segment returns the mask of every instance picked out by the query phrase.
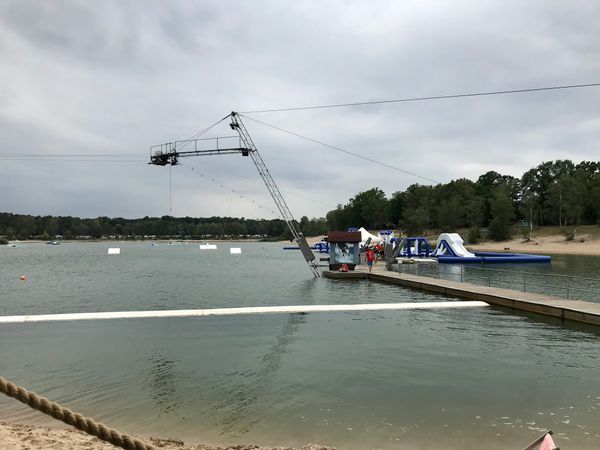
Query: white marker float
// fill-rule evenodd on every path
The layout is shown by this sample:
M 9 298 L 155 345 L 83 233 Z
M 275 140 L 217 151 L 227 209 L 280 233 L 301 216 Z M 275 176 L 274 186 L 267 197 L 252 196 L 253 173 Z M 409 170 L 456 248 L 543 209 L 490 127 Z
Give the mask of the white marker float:
M 469 307 L 488 307 L 487 303 L 480 301 L 444 301 L 442 302 L 422 302 L 400 303 L 368 304 L 322 305 L 267 306 L 255 307 L 224 308 L 206 309 L 178 310 L 150 311 L 130 311 L 58 314 L 32 315 L 0 316 L 0 323 L 18 323 L 64 321 L 117 319 L 175 317 L 214 316 L 299 313 L 326 312 L 378 311 L 391 310 L 428 309 L 462 308 Z

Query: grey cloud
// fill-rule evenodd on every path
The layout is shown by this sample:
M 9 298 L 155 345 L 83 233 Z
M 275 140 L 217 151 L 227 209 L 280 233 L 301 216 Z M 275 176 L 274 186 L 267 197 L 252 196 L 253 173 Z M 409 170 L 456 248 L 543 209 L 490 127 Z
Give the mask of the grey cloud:
M 11 2 L 6 4 L 2 12 L 3 22 L 15 32 L 27 39 L 32 45 L 62 54 L 83 61 L 91 61 L 101 64 L 111 64 L 131 62 L 136 53 L 137 47 L 135 32 L 135 14 L 126 7 L 120 8 L 117 14 L 111 14 L 110 8 L 85 2 L 55 1 L 49 2 Z M 114 17 L 121 19 L 113 22 Z
M 8 1 L 0 5 L 0 105 L 0 145 L 12 153 L 148 154 L 149 145 L 188 137 L 233 110 L 347 102 L 598 81 L 600 70 L 600 5 L 591 0 L 577 3 L 533 1 L 428 3 L 348 2 L 148 2 Z M 543 160 L 558 158 L 596 159 L 600 138 L 599 88 L 583 90 L 259 115 L 253 117 L 443 182 L 462 177 L 474 179 L 489 169 L 518 176 Z M 143 216 L 168 214 L 168 169 L 146 166 L 143 156 L 137 164 L 30 162 L 0 160 L 0 190 L 12 193 L 2 200 L 0 210 L 50 214 Z M 388 194 L 424 180 L 362 161 L 246 120 L 248 128 L 283 191 L 296 191 L 302 196 L 286 195 L 295 215 L 319 216 L 361 190 L 380 185 Z M 204 181 L 188 170 L 173 169 L 176 215 L 226 215 L 233 204 L 248 217 L 258 201 L 268 207 L 272 204 L 249 160 L 223 158 L 206 160 L 206 164 L 250 177 L 253 181 L 207 167 L 219 184 Z M 231 195 L 231 188 L 248 194 L 256 203 Z M 213 135 L 232 132 L 223 123 Z

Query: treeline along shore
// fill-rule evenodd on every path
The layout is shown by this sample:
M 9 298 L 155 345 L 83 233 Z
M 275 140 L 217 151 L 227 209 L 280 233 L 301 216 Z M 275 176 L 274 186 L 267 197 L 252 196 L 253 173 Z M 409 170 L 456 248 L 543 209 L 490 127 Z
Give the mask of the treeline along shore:
M 82 218 L 66 216 L 37 216 L 7 213 L 0 213 L 0 236 L 7 240 L 15 240 L 38 239 L 47 240 L 59 238 L 68 239 L 162 239 L 170 237 L 188 239 L 238 239 L 242 238 L 253 239 L 276 239 L 287 238 L 289 233 L 285 222 L 281 219 L 263 220 L 223 217 L 196 218 L 190 217 L 175 217 L 169 216 L 132 219 L 102 217 L 94 218 Z M 327 232 L 327 225 L 324 219 L 309 219 L 303 216 L 299 224 L 306 236 L 317 236 Z
M 327 214 L 327 225 L 333 229 L 341 229 L 361 223 L 373 229 L 398 226 L 409 235 L 420 235 L 432 230 L 453 232 L 459 229 L 470 228 L 468 240 L 473 243 L 478 241 L 482 227 L 486 229 L 489 239 L 500 241 L 510 238 L 517 227 L 526 239 L 535 227 L 546 226 L 559 226 L 568 241 L 574 239 L 579 225 L 597 225 L 600 221 L 600 162 L 583 161 L 576 165 L 570 160 L 547 161 L 525 172 L 521 178 L 490 171 L 482 175 L 474 182 L 465 178 L 433 186 L 413 184 L 404 191 L 395 192 L 388 199 L 382 190 L 375 188 L 362 192 Z
M 490 171 L 482 175 L 475 181 L 460 179 L 434 185 L 413 184 L 406 189 L 395 192 L 388 198 L 382 190 L 376 187 L 357 194 L 346 203 L 327 213 L 325 218 L 301 218 L 298 225 L 306 237 L 326 234 L 328 230 L 341 230 L 351 227 L 365 226 L 372 229 L 399 228 L 408 235 L 416 235 L 434 231 L 454 231 L 468 228 L 468 242 L 477 243 L 482 229 L 486 230 L 488 237 L 498 241 L 509 239 L 518 228 L 526 239 L 534 228 L 544 226 L 559 226 L 568 241 L 575 238 L 578 225 L 600 225 L 600 162 L 585 161 L 575 164 L 569 160 L 547 161 L 525 172 L 521 178 Z M 279 219 L 253 219 L 222 217 L 197 218 L 164 216 L 133 219 L 100 217 L 96 218 L 83 218 L 59 216 L 36 216 L 0 212 L 0 239 L 8 240 L 21 239 L 87 239 L 111 238 L 126 239 L 156 239 L 172 237 L 188 239 L 273 239 L 290 238 L 285 222 Z

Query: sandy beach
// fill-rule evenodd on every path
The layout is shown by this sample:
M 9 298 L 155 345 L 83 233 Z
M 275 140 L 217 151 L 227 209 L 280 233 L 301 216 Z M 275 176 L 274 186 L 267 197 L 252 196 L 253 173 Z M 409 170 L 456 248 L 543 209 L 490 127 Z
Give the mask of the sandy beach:
M 540 236 L 528 242 L 521 238 L 515 238 L 507 241 L 497 242 L 487 241 L 479 244 L 466 246 L 469 250 L 476 251 L 491 251 L 521 253 L 552 254 L 591 255 L 600 255 L 600 240 L 590 235 L 583 234 L 571 241 L 566 241 L 563 235 L 558 235 Z
M 117 447 L 72 428 L 56 429 L 46 427 L 0 422 L 0 450 L 23 450 L 27 449 L 60 450 L 70 449 L 75 450 L 113 450 Z M 237 444 L 225 447 L 200 444 L 188 444 L 175 439 L 161 439 L 152 437 L 148 438 L 138 437 L 144 442 L 153 445 L 157 448 L 168 450 L 334 450 L 334 448 L 315 444 L 308 444 L 299 449 L 287 447 L 261 447 L 249 444 Z

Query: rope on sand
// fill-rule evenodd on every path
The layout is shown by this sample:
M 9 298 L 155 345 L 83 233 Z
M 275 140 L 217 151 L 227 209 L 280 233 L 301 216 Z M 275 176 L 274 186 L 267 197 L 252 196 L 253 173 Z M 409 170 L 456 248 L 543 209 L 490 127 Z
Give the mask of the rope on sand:
M 76 413 L 58 404 L 16 385 L 0 376 L 0 392 L 8 396 L 16 399 L 36 410 L 44 413 L 52 417 L 100 439 L 127 450 L 157 450 L 152 446 L 147 444 L 137 439 L 119 432 L 93 420 Z

